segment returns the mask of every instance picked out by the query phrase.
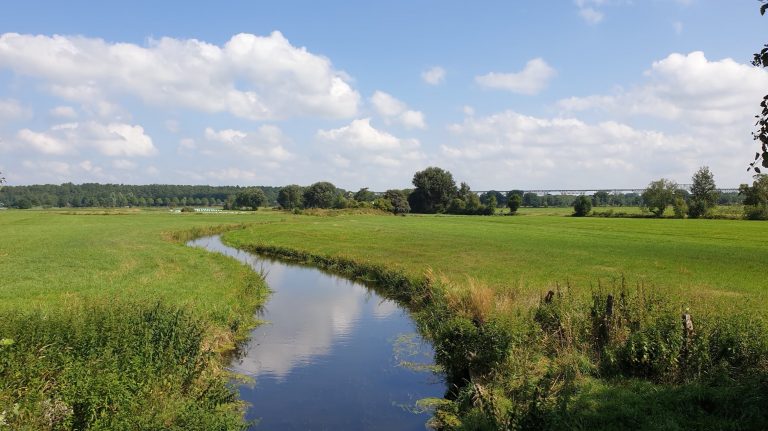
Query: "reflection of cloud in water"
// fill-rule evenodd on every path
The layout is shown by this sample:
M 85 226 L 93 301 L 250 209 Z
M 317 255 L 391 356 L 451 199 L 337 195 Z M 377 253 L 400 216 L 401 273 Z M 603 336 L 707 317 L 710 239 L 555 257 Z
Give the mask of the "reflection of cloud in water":
M 394 301 L 388 300 L 375 301 L 377 302 L 373 306 L 372 312 L 373 316 L 379 319 L 383 319 L 387 318 L 391 315 L 399 310 L 398 305 Z
M 314 269 L 287 265 L 280 262 L 262 258 L 224 245 L 217 236 L 191 241 L 190 245 L 198 246 L 230 256 L 265 274 L 267 283 L 274 292 L 263 308 L 261 318 L 269 322 L 253 330 L 249 343 L 242 353 L 242 359 L 231 366 L 234 371 L 251 376 L 271 375 L 280 380 L 288 376 L 294 367 L 314 363 L 329 353 L 334 342 L 343 343 L 357 323 L 365 306 L 370 307 L 371 313 L 376 319 L 385 319 L 399 310 L 395 302 L 381 299 L 369 293 L 366 287 L 343 278 L 322 273 Z

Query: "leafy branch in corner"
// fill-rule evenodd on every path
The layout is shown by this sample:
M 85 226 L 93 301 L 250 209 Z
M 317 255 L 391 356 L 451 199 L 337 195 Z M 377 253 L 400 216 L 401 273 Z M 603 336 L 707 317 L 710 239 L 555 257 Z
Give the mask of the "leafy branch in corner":
M 759 161 L 762 168 L 768 168 L 768 95 L 765 95 L 760 105 L 762 107 L 760 114 L 756 116 L 757 120 L 756 124 L 757 130 L 752 133 L 754 139 L 760 143 L 760 151 L 756 152 L 754 160 L 749 165 L 747 171 L 753 170 L 760 175 L 761 169 L 757 165 Z M 768 67 L 768 44 L 765 44 L 760 52 L 754 54 L 752 64 L 757 67 Z M 768 9 L 768 0 L 760 0 L 762 4 L 760 10 L 761 15 L 764 15 Z

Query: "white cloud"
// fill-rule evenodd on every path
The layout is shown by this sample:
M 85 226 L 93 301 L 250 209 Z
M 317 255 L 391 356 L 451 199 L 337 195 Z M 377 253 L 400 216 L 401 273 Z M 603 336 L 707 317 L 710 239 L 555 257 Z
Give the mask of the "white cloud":
M 57 106 L 49 111 L 50 115 L 57 118 L 68 119 L 75 119 L 79 116 L 76 111 L 73 107 L 69 106 Z
M 67 123 L 55 125 L 45 132 L 37 132 L 27 129 L 20 130 L 16 136 L 19 149 L 30 148 L 43 154 L 58 155 L 77 153 L 79 149 L 94 149 L 106 156 L 118 157 L 150 156 L 158 153 L 150 137 L 144 133 L 143 126 L 115 123 L 103 124 L 91 121 L 83 123 Z
M 542 58 L 536 58 L 527 62 L 525 67 L 522 71 L 515 73 L 500 73 L 492 72 L 475 78 L 476 82 L 484 87 L 506 90 L 515 93 L 533 95 L 537 94 L 546 88 L 552 78 L 557 74 L 554 68 L 550 67 Z
M 68 163 L 56 161 L 50 161 L 36 160 L 34 161 L 26 160 L 22 162 L 22 167 L 26 170 L 38 172 L 45 177 L 52 178 L 65 178 L 71 174 L 71 167 Z
M 37 151 L 43 154 L 52 155 L 60 155 L 65 154 L 71 151 L 71 148 L 64 142 L 54 137 L 44 133 L 38 133 L 28 129 L 22 129 L 17 134 L 17 138 L 24 146 L 28 146 Z
M 370 123 L 370 118 L 353 120 L 349 125 L 329 130 L 319 130 L 316 136 L 317 140 L 322 146 L 322 151 L 326 156 L 326 162 L 335 169 L 339 169 L 339 178 L 347 183 L 358 184 L 365 184 L 371 187 L 391 187 L 393 178 L 399 181 L 410 176 L 422 163 L 426 156 L 421 152 L 420 143 L 417 139 L 403 139 L 373 127 Z M 388 179 L 381 177 L 382 168 L 386 170 Z
M 600 23 L 604 17 L 603 13 L 594 9 L 590 7 L 579 8 L 579 14 L 587 23 L 592 25 Z
M 11 99 L 4 100 L 0 99 L 0 124 L 25 118 L 31 116 L 31 110 L 22 106 L 18 101 Z
M 636 128 L 616 121 L 589 123 L 571 117 L 541 118 L 529 116 L 511 111 L 506 111 L 480 118 L 468 117 L 461 123 L 448 126 L 457 143 L 441 147 L 448 166 L 454 166 L 458 174 L 470 178 L 483 171 L 482 179 L 494 187 L 558 187 L 579 188 L 642 187 L 654 178 L 669 177 L 685 184 L 698 166 L 707 164 L 714 170 L 723 186 L 731 186 L 743 181 L 731 168 L 742 160 L 741 154 L 748 153 L 749 141 L 720 136 L 683 133 L 664 133 L 659 131 Z M 508 184 L 511 173 L 516 184 Z
M 709 61 L 702 52 L 693 52 L 686 55 L 674 53 L 660 61 L 654 62 L 650 70 L 645 73 L 646 82 L 628 90 L 620 90 L 608 95 L 594 95 L 564 99 L 558 102 L 559 108 L 568 111 L 596 110 L 609 113 L 613 116 L 646 116 L 695 129 L 715 129 L 721 133 L 726 126 L 747 134 L 761 97 L 768 92 L 768 72 L 728 59 Z
M 209 127 L 205 129 L 205 138 L 209 143 L 203 151 L 204 154 L 213 155 L 228 151 L 247 156 L 262 164 L 268 164 L 272 167 L 278 166 L 278 162 L 283 162 L 291 159 L 295 156 L 285 148 L 289 141 L 280 128 L 272 125 L 263 125 L 253 132 L 245 132 L 233 129 L 215 130 Z M 194 147 L 187 142 L 182 141 L 182 145 L 188 150 Z
M 117 169 L 124 170 L 131 170 L 136 169 L 137 165 L 135 162 L 125 159 L 117 159 L 112 162 L 112 166 Z
M 100 111 L 109 110 L 111 96 L 127 94 L 154 105 L 189 108 L 206 112 L 228 112 L 238 117 L 255 120 L 275 119 L 296 116 L 317 116 L 335 118 L 351 117 L 357 113 L 359 95 L 349 84 L 350 79 L 344 73 L 334 69 L 329 59 L 294 46 L 278 31 L 266 36 L 238 33 L 222 46 L 193 39 L 164 38 L 152 41 L 145 47 L 127 43 L 110 43 L 100 39 L 77 36 L 38 36 L 7 33 L 0 36 L 0 68 L 12 69 L 17 74 L 39 78 L 46 82 L 51 92 L 59 97 L 93 106 Z
M 436 66 L 422 72 L 421 76 L 424 82 L 430 85 L 436 86 L 441 84 L 445 81 L 446 71 L 441 66 Z
M 396 122 L 410 129 L 424 129 L 427 127 L 423 113 L 420 111 L 409 110 L 407 105 L 401 101 L 387 93 L 380 91 L 376 91 L 370 99 L 375 110 L 387 123 Z

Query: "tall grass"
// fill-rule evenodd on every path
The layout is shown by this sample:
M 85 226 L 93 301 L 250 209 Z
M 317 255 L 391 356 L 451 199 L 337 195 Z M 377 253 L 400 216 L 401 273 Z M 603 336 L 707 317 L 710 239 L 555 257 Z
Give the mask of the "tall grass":
M 217 367 L 217 355 L 205 347 L 206 323 L 185 310 L 160 304 L 148 305 L 117 301 L 52 312 L 4 312 L 0 319 L 0 375 L 0 429 L 52 430 L 57 429 L 127 429 L 230 430 L 243 428 L 241 406 Z

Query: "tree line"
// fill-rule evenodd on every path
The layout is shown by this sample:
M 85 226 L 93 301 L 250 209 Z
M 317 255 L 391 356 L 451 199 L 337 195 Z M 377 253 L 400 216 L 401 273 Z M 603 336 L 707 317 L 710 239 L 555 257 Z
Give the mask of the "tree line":
M 160 184 L 142 185 L 107 184 L 90 183 L 80 184 L 66 183 L 58 185 L 3 186 L 0 190 L 0 204 L 7 207 L 19 208 L 44 207 L 168 207 L 199 206 L 223 206 L 235 196 L 248 188 L 237 186 L 164 185 Z M 265 195 L 264 204 L 275 205 L 279 187 L 258 187 Z

